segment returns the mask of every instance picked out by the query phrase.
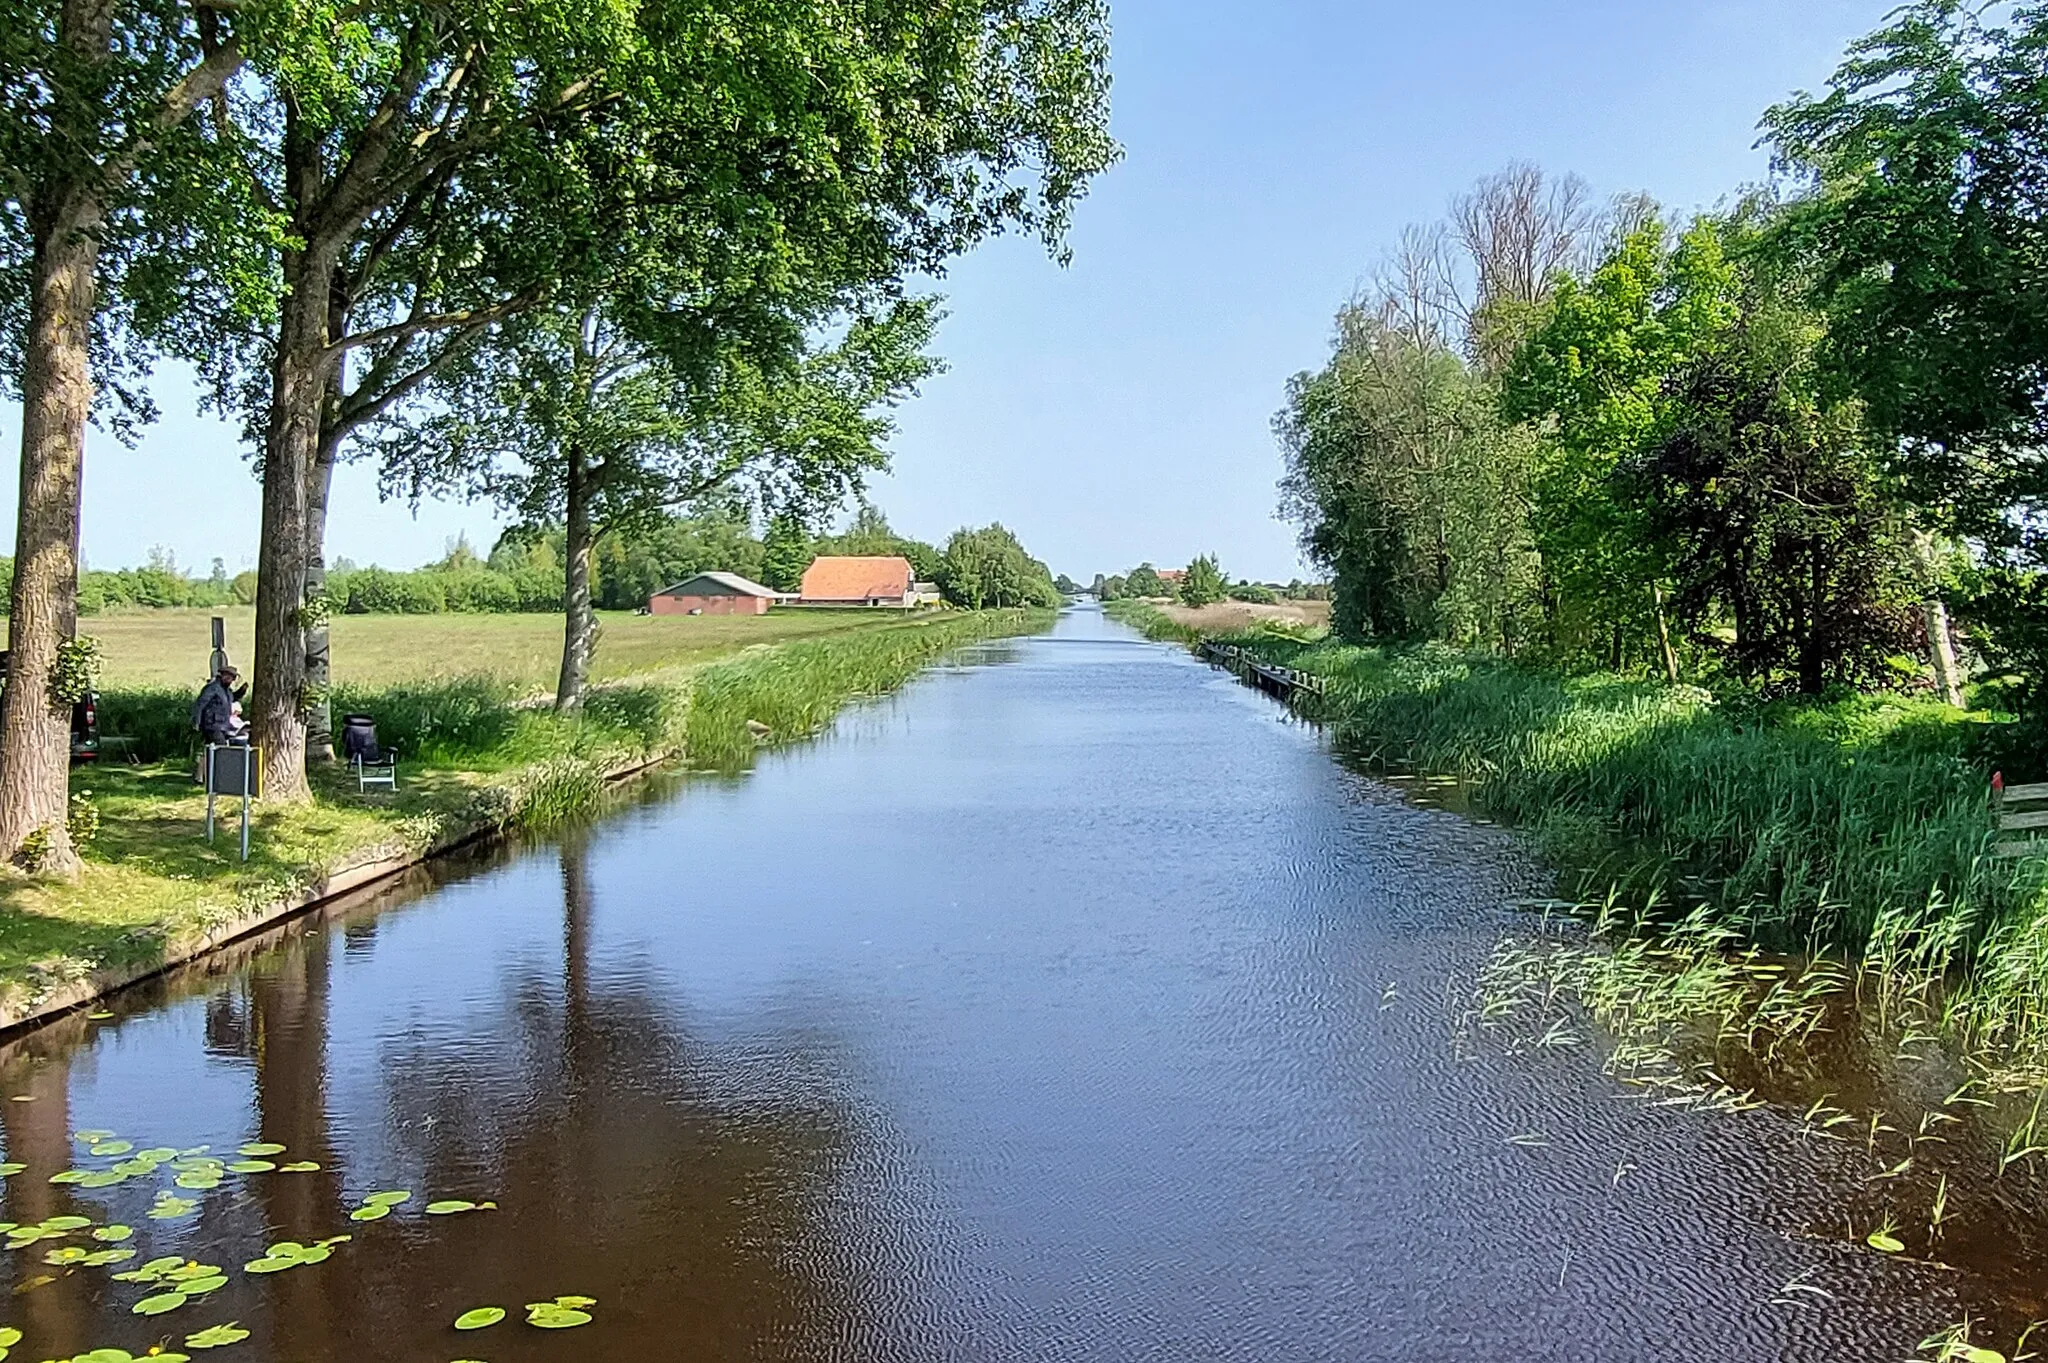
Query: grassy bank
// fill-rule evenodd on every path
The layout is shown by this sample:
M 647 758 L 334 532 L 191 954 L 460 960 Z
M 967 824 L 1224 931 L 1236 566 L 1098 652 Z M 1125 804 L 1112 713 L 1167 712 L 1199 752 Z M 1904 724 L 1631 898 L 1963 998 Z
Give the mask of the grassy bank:
M 218 933 L 270 904 L 304 893 L 342 865 L 403 852 L 420 853 L 482 829 L 544 823 L 587 812 L 601 799 L 607 773 L 676 754 L 727 770 L 745 763 L 759 744 L 796 739 L 822 728 L 847 700 L 897 687 L 929 662 L 969 642 L 1043 628 L 1047 612 L 1006 611 L 842 620 L 835 629 L 807 629 L 812 636 L 749 648 L 744 633 L 707 659 L 700 654 L 599 686 L 582 715 L 567 719 L 529 703 L 531 685 L 511 674 L 337 687 L 337 706 L 375 716 L 382 737 L 406 754 L 397 793 L 362 795 L 337 765 L 314 768 L 315 802 L 294 810 L 257 805 L 250 862 L 240 863 L 228 836 L 210 846 L 202 839 L 203 798 L 192 780 L 188 693 L 163 689 L 106 691 L 107 731 L 130 734 L 149 761 L 77 769 L 72 787 L 97 813 L 99 827 L 79 878 L 62 883 L 8 871 L 0 882 L 0 1003 L 7 1013 L 97 972 L 143 969 L 196 938 Z
M 1700 689 L 1604 675 L 1570 677 L 1445 650 L 1346 647 L 1261 629 L 1228 640 L 1327 679 L 1323 715 L 1344 751 L 1386 773 L 1455 778 L 1476 810 L 1529 831 L 1563 878 L 1563 895 L 1601 908 L 1610 942 L 1651 942 L 1702 957 L 1754 948 L 1844 961 L 1888 999 L 1917 999 L 1915 1014 L 2014 1070 L 2048 1071 L 2048 863 L 1997 858 L 1988 780 L 2008 736 L 1986 717 L 1896 695 L 1765 705 L 1719 699 Z M 1116 614 L 1154 638 L 1184 639 L 1194 632 L 1150 606 L 1121 604 Z M 2042 775 L 2014 766 L 2014 780 Z

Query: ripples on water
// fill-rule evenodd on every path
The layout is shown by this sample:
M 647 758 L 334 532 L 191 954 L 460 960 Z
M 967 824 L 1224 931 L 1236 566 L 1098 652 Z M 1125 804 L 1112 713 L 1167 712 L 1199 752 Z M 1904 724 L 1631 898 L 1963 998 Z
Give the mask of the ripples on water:
M 1316 736 L 1224 676 L 1078 611 L 1051 638 L 989 647 L 737 780 L 696 780 L 569 841 L 474 865 L 439 887 L 405 886 L 128 995 L 101 1024 L 74 1018 L 13 1043 L 1 1060 L 6 1156 L 32 1168 L 6 1185 L 6 1219 L 29 1223 L 69 1210 L 141 1227 L 139 1249 L 239 1267 L 271 1240 L 355 1234 L 330 1263 L 231 1283 L 212 1298 L 150 1321 L 128 1313 L 145 1289 L 40 1264 L 43 1246 L 4 1257 L 24 1358 L 147 1344 L 233 1318 L 255 1333 L 218 1357 L 318 1363 L 368 1359 L 1160 1360 L 1896 1360 L 1971 1304 L 1966 1280 L 1805 1235 L 1847 1175 L 1778 1113 L 1713 1116 L 1655 1109 L 1618 1091 L 1585 1051 L 1460 1058 L 1454 1019 L 1513 902 L 1546 887 L 1506 834 L 1414 806 L 1332 762 Z M 322 1172 L 232 1176 L 185 1222 L 143 1218 L 161 1178 L 85 1193 L 41 1181 L 75 1157 L 71 1131 L 95 1128 L 165 1147 L 275 1140 Z M 565 1293 L 598 1297 L 595 1324 L 556 1334 L 518 1324 L 518 1305 Z M 389 1220 L 351 1224 L 345 1207 L 386 1187 L 418 1195 Z M 427 1197 L 495 1198 L 498 1212 L 421 1218 Z M 447 1323 L 485 1303 L 515 1308 L 507 1324 L 458 1336 Z

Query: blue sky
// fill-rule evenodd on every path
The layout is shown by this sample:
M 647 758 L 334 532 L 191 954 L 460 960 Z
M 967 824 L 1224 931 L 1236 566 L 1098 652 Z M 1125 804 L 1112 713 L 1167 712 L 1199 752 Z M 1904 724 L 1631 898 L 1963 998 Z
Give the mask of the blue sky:
M 1291 528 L 1274 518 L 1279 457 L 1268 427 L 1288 375 L 1322 361 L 1333 314 L 1408 222 L 1437 218 L 1451 195 L 1516 158 L 1585 176 L 1600 195 L 1643 189 L 1679 211 L 1708 206 L 1767 170 L 1754 130 L 1760 112 L 1791 90 L 1822 85 L 1849 40 L 1877 25 L 1894 0 L 1439 0 L 1114 0 L 1115 129 L 1128 154 L 1082 204 L 1071 239 L 1076 259 L 1063 271 L 1027 240 L 998 241 L 961 262 L 942 283 L 951 312 L 937 343 L 950 368 L 900 413 L 894 470 L 872 494 L 900 530 L 937 541 L 960 524 L 1003 520 L 1056 569 L 1083 578 L 1148 559 L 1165 567 L 1214 551 L 1233 575 L 1283 579 L 1303 574 Z M 87 460 L 84 543 L 94 567 L 133 564 L 159 544 L 197 568 L 219 555 L 234 569 L 254 563 L 259 500 L 234 428 L 196 415 L 189 380 L 167 368 L 154 388 L 165 416 L 132 451 L 96 433 Z M 406 567 L 436 556 L 457 532 L 486 547 L 497 531 L 489 507 L 380 505 L 368 469 L 340 474 L 328 543 L 336 555 Z M 18 410 L 0 406 L 0 449 L 18 451 Z M 15 479 L 0 487 L 0 523 L 11 540 Z

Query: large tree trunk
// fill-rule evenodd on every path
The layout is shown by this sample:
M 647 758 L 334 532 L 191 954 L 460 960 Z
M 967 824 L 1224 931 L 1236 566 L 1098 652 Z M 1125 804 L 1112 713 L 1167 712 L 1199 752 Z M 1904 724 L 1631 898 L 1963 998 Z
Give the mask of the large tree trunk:
M 557 712 L 573 712 L 581 708 L 591 657 L 595 624 L 591 593 L 591 534 L 588 480 L 584 452 L 579 442 L 570 441 L 566 453 L 566 513 L 565 638 L 555 706 Z
M 323 404 L 321 431 L 307 490 L 305 600 L 320 603 L 326 595 L 324 540 L 333 473 L 344 431 L 338 425 L 346 360 L 334 363 Z M 306 748 L 307 761 L 333 761 L 329 614 L 323 609 L 304 633 Z M 330 308 L 328 336 L 339 337 L 346 334 L 348 309 L 338 304 Z
M 94 310 L 100 204 L 85 195 L 63 204 L 36 244 L 23 371 L 24 393 L 15 569 L 11 592 L 7 683 L 0 695 L 0 855 L 14 857 L 30 834 L 43 829 L 47 841 L 39 869 L 68 875 L 79 863 L 66 832 L 71 704 L 52 699 L 51 686 L 61 644 L 75 633 L 80 504 L 85 434 L 93 397 L 89 363 L 89 335 Z
M 317 248 L 288 262 L 286 294 L 274 366 L 269 429 L 266 434 L 255 631 L 255 670 L 249 713 L 253 741 L 263 749 L 265 798 L 282 802 L 303 802 L 311 797 L 305 774 L 306 730 L 302 707 L 305 676 L 305 640 L 301 616 L 308 558 L 308 487 L 319 449 L 321 421 L 330 364 L 326 351 L 327 294 L 333 259 Z

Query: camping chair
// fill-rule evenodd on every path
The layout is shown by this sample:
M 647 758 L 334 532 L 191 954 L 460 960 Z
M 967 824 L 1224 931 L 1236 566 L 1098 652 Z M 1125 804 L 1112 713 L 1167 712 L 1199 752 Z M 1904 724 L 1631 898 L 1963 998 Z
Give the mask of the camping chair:
M 395 792 L 396 778 L 397 750 L 380 745 L 373 717 L 352 713 L 344 717 L 342 735 L 344 756 L 357 776 L 359 793 L 374 785 L 381 785 Z

